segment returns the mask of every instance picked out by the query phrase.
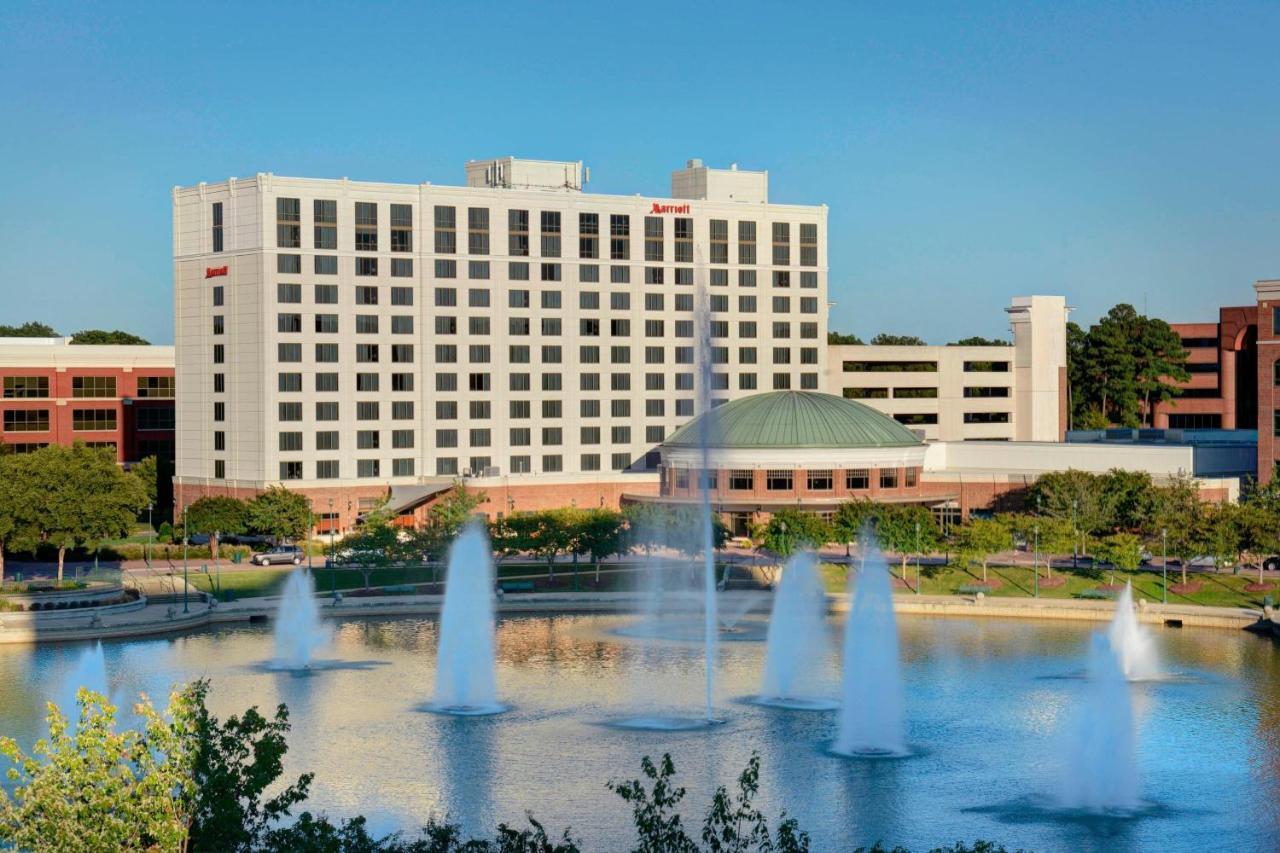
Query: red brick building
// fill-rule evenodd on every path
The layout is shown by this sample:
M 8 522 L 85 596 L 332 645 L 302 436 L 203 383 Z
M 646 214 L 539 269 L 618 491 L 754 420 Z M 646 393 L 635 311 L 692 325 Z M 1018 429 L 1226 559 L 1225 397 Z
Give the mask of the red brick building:
M 174 441 L 174 352 L 172 347 L 71 345 L 67 339 L 11 339 L 0 339 L 0 441 L 16 452 L 28 452 L 50 444 L 69 445 L 76 441 L 113 448 L 119 463 L 132 463 L 151 455 L 172 465 Z
M 1258 460 L 1258 478 L 1261 483 L 1270 483 L 1277 461 L 1277 438 L 1280 433 L 1280 342 L 1280 280 L 1260 280 L 1254 285 L 1257 299 L 1256 313 L 1257 355 L 1255 372 L 1257 396 Z
M 1171 401 L 1157 403 L 1153 422 L 1156 428 L 1191 429 L 1254 429 L 1258 423 L 1258 306 L 1221 307 L 1217 323 L 1171 323 L 1188 353 L 1189 381 L 1180 384 L 1183 392 Z

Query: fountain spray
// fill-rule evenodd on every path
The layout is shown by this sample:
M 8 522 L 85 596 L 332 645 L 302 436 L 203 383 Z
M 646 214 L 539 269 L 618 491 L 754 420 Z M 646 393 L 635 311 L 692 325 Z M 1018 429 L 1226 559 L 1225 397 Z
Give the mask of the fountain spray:
M 718 620 L 716 609 L 716 588 L 714 538 L 708 477 L 710 468 L 711 420 L 711 348 L 709 295 L 706 291 L 701 265 L 698 265 L 699 277 L 697 289 L 698 363 L 698 400 L 700 460 L 699 490 L 701 501 L 701 531 L 704 560 L 704 619 L 706 720 L 713 721 L 715 662 L 717 658 Z

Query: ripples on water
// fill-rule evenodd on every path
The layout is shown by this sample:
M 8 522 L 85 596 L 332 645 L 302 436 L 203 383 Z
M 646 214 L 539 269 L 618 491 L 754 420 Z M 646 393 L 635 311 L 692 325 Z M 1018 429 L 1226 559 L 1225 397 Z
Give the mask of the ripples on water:
M 501 715 L 472 719 L 420 713 L 432 690 L 437 633 L 434 619 L 352 620 L 338 623 L 324 666 L 303 679 L 262 666 L 273 655 L 270 627 L 232 627 L 174 639 L 104 643 L 110 692 L 123 698 L 145 690 L 161 705 L 173 682 L 204 676 L 213 680 L 212 706 L 220 714 L 287 703 L 293 724 L 287 770 L 316 772 L 310 808 L 338 817 L 364 813 L 378 831 L 417 827 L 431 815 L 459 820 L 472 832 L 486 832 L 500 821 L 521 821 L 527 809 L 551 828 L 571 825 L 591 849 L 622 849 L 631 840 L 627 806 L 604 787 L 608 779 L 637 777 L 640 756 L 672 752 L 696 820 L 716 784 L 732 785 L 754 748 L 762 758 L 761 806 L 774 818 L 784 807 L 813 835 L 815 851 L 840 850 L 880 840 L 919 849 L 963 839 L 985 838 L 1035 850 L 1280 850 L 1280 647 L 1241 631 L 1156 630 L 1162 660 L 1175 679 L 1133 685 L 1144 796 L 1153 805 L 1143 817 L 1117 821 L 1064 815 L 1044 807 L 1060 761 L 1055 736 L 1080 694 L 1082 662 L 1092 625 L 905 617 L 899 621 L 911 757 L 897 761 L 853 761 L 828 754 L 836 728 L 835 712 L 789 711 L 742 702 L 758 689 L 765 648 L 758 641 L 720 644 L 719 710 L 727 722 L 706 731 L 635 731 L 605 727 L 602 722 L 641 715 L 697 716 L 702 712 L 702 647 L 678 639 L 646 644 L 622 631 L 635 620 L 627 615 L 501 619 L 497 638 L 499 699 L 512 707 Z M 75 665 L 83 646 L 0 647 L 0 730 L 28 745 L 42 730 L 43 701 Z M 822 670 L 825 695 L 838 696 L 838 637 L 832 633 Z

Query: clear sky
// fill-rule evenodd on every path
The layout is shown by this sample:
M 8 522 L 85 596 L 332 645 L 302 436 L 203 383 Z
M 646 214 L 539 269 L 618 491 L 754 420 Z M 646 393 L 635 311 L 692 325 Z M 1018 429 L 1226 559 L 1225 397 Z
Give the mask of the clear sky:
M 1063 292 L 1086 323 L 1120 300 L 1170 320 L 1212 319 L 1217 305 L 1249 303 L 1255 279 L 1280 277 L 1280 4 L 1210 3 L 807 4 L 593 3 L 40 3 L 6 0 L 0 17 L 0 324 L 43 319 L 65 333 L 86 327 L 121 327 L 164 343 L 172 340 L 170 187 L 256 173 L 459 184 L 466 159 L 508 155 L 587 161 L 593 192 L 667 194 L 670 171 L 691 157 L 769 170 L 772 201 L 829 204 L 832 328 L 846 331 L 915 333 L 937 343 L 972 334 L 1003 335 L 1009 296 Z

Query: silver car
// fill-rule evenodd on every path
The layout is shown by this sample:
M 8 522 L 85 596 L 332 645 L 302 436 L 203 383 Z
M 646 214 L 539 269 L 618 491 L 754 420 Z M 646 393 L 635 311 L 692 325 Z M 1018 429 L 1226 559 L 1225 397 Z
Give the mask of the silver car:
M 301 548 L 295 545 L 280 545 L 261 552 L 255 553 L 250 558 L 250 563 L 262 566 L 285 564 L 300 565 L 303 561 L 304 555 Z

